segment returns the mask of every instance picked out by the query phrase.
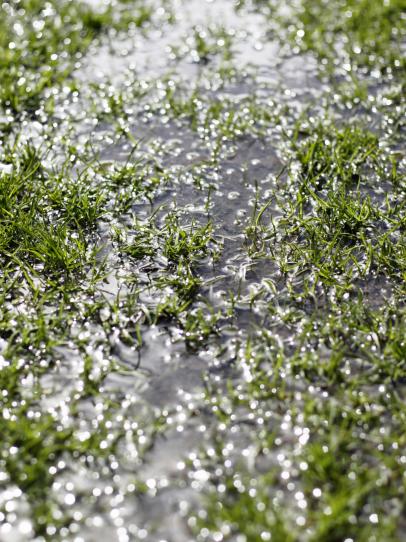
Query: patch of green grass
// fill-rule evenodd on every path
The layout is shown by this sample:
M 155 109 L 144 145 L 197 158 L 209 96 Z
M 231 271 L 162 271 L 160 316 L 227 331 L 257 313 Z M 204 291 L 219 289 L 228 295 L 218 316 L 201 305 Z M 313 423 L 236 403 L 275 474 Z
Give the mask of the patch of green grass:
M 395 390 L 385 386 L 370 388 L 374 379 L 360 367 L 354 374 L 346 372 L 342 381 L 335 380 L 318 388 L 323 381 L 319 376 L 302 373 L 299 378 L 292 379 L 292 362 L 289 353 L 280 349 L 271 334 L 263 335 L 242 345 L 237 354 L 238 367 L 244 370 L 245 378 L 230 382 L 226 393 L 222 390 L 216 393 L 217 385 L 214 379 L 209 380 L 207 404 L 219 421 L 213 447 L 202 453 L 194 464 L 196 469 L 204 469 L 210 474 L 204 509 L 191 516 L 190 523 L 198 539 L 215 540 L 220 532 L 227 541 L 239 536 L 244 540 L 287 540 L 343 540 L 346 536 L 359 540 L 381 539 L 399 541 L 399 522 L 403 507 L 404 485 L 396 482 L 402 478 L 404 437 L 402 429 L 406 410 Z M 322 345 L 313 342 L 313 359 L 301 352 L 302 367 L 311 366 L 318 372 L 329 360 Z M 230 428 L 248 443 L 246 461 L 229 443 Z M 346 346 L 350 342 L 347 337 L 342 344 L 343 361 L 347 355 Z M 331 366 L 331 375 L 337 374 L 337 366 Z M 300 384 L 304 378 L 307 384 L 306 389 Z M 311 339 L 307 332 L 307 349 Z M 323 320 L 315 317 L 313 324 Z
M 182 228 L 176 215 L 169 215 L 166 220 L 166 229 L 165 243 L 163 249 L 163 254 L 171 263 L 176 264 L 185 261 L 191 264 L 198 259 L 207 254 L 208 245 L 213 239 L 211 234 L 212 230 L 212 226 L 210 223 L 201 227 L 194 227 L 193 224 L 189 230 Z
M 172 52 L 179 58 L 189 53 L 194 61 L 205 65 L 218 56 L 224 64 L 231 60 L 233 55 L 232 51 L 233 37 L 222 25 L 209 27 L 207 30 L 203 30 L 198 27 L 194 27 L 190 36 L 183 40 L 187 45 L 187 52 L 183 51 L 184 46 L 172 46 Z
M 318 285 L 327 288 L 334 285 L 344 292 L 356 278 L 378 274 L 389 276 L 398 281 L 398 285 L 401 289 L 405 272 L 404 210 L 405 206 L 404 198 L 398 191 L 397 184 L 403 184 L 404 180 L 379 149 L 377 137 L 358 128 L 347 127 L 342 129 L 326 126 L 317 126 L 311 137 L 294 145 L 294 155 L 296 162 L 292 165 L 289 193 L 285 203 L 281 203 L 283 210 L 283 215 L 276 228 L 272 225 L 267 236 L 276 240 L 275 248 L 271 248 L 271 257 L 275 259 L 284 273 L 303 277 L 304 291 L 314 292 Z M 392 188 L 393 197 L 377 197 L 372 194 L 383 182 Z
M 219 250 L 213 237 L 211 223 L 201 226 L 191 224 L 186 226 L 181 224 L 179 214 L 169 213 L 159 223 L 154 213 L 144 225 L 135 220 L 131 241 L 124 244 L 120 241 L 122 251 L 137 260 L 147 260 L 150 271 L 150 282 L 145 289 L 159 292 L 159 302 L 148 307 L 148 319 L 155 323 L 173 321 L 178 325 L 188 346 L 194 348 L 203 343 L 216 331 L 216 326 L 222 312 L 213 311 L 209 305 L 195 307 L 195 302 L 201 297 L 199 293 L 204 282 L 198 272 L 199 266 L 204 259 L 218 257 Z
M 146 256 L 152 256 L 160 250 L 162 255 L 168 260 L 168 264 L 173 267 L 183 264 L 192 269 L 195 263 L 209 253 L 209 244 L 213 242 L 212 231 L 212 227 L 210 223 L 203 226 L 196 226 L 194 223 L 186 227 L 182 227 L 179 221 L 179 217 L 173 213 L 169 213 L 166 217 L 162 226 L 159 226 L 156 222 L 154 213 L 149 221 L 144 226 L 135 220 L 134 227 L 135 234 L 130 243 L 123 245 L 122 250 L 137 259 Z
M 345 0 L 341 2 L 322 0 L 302 0 L 298 2 L 288 2 L 288 10 L 282 10 L 278 3 L 265 0 L 254 0 L 253 4 L 269 18 L 273 32 L 284 44 L 288 38 L 292 45 L 302 51 L 310 51 L 316 54 L 324 70 L 333 75 L 346 73 L 357 79 L 360 74 L 358 69 L 365 73 L 371 70 L 378 70 L 390 76 L 396 73 L 401 80 L 405 67 L 401 44 L 404 37 L 404 12 L 402 0 L 383 1 L 379 0 Z M 237 3 L 239 8 L 248 3 L 241 0 Z
M 219 152 L 226 140 L 234 140 L 248 134 L 254 134 L 260 137 L 265 131 L 267 125 L 276 121 L 281 113 L 279 109 L 272 109 L 262 103 L 254 96 L 245 97 L 241 100 L 225 99 L 209 99 L 200 90 L 185 88 L 181 85 L 168 84 L 165 88 L 165 99 L 168 112 L 172 117 L 187 119 L 192 129 L 199 132 L 201 136 L 209 136 L 213 141 L 213 147 Z
M 305 50 L 314 50 L 322 61 L 326 60 L 337 67 L 344 61 L 349 63 L 349 71 L 358 67 L 365 68 L 379 68 L 390 73 L 404 69 L 401 51 L 402 31 L 404 27 L 404 16 L 403 3 L 398 0 L 392 0 L 385 2 L 380 0 L 370 1 L 346 0 L 342 2 L 328 2 L 321 0 L 303 0 L 298 15 L 300 25 L 295 37 L 296 42 L 303 46 Z
M 255 480 L 250 478 L 247 472 L 245 475 L 237 474 L 228 476 L 221 480 L 221 499 L 215 491 L 211 499 L 209 498 L 205 513 L 196 517 L 192 516 L 190 522 L 193 526 L 193 532 L 197 536 L 209 540 L 215 540 L 221 536 L 223 540 L 232 540 L 236 535 L 240 541 L 273 540 L 277 542 L 292 542 L 297 539 L 297 533 L 287 524 L 285 511 L 282 506 L 273 504 L 269 496 L 269 488 L 275 484 L 275 475 L 271 472 Z
M 67 180 L 68 171 L 63 170 L 61 174 L 64 180 L 63 188 L 61 184 L 61 177 L 57 178 L 53 172 L 48 172 L 43 164 L 42 157 L 29 143 L 20 148 L 18 145 L 9 156 L 11 172 L 2 174 L 0 178 L 0 251 L 4 262 L 30 265 L 43 264 L 46 271 L 55 272 L 61 271 L 68 273 L 83 267 L 89 258 L 85 229 L 94 225 L 95 221 L 100 215 L 103 197 L 96 190 L 92 193 L 85 179 Z
M 0 104 L 4 107 L 20 113 L 24 111 L 33 113 L 39 106 L 45 90 L 61 84 L 73 71 L 75 62 L 85 51 L 94 38 L 111 29 L 127 28 L 131 24 L 141 26 L 150 19 L 151 12 L 143 5 L 130 8 L 121 2 L 115 7 L 108 5 L 100 11 L 92 8 L 86 2 L 44 2 L 40 0 L 28 0 L 20 2 L 3 3 L 1 7 L 0 26 L 0 77 L 2 81 L 0 92 Z

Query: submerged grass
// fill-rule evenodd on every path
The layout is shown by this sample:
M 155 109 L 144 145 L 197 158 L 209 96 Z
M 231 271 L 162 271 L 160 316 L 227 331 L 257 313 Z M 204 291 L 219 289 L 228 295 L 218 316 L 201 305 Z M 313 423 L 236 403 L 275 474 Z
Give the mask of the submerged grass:
M 305 0 L 290 5 L 289 23 L 273 2 L 254 2 L 291 53 L 314 52 L 322 72 L 340 85 L 315 103 L 288 103 L 292 92 L 262 84 L 255 71 L 238 65 L 238 45 L 247 32 L 236 33 L 225 25 L 191 26 L 182 45 L 167 46 L 173 64 L 169 73 L 148 79 L 133 71 L 124 81 L 81 82 L 72 76 L 91 44 L 117 39 L 120 31 L 147 33 L 155 15 L 168 9 L 168 2 L 116 1 L 96 8 L 91 2 L 15 0 L 0 4 L 0 364 L 0 538 L 17 535 L 38 541 L 92 537 L 100 525 L 107 540 L 177 539 L 170 534 L 156 534 L 142 510 L 175 492 L 192 491 L 203 497 L 179 504 L 193 541 L 394 541 L 403 540 L 405 504 L 404 386 L 406 381 L 405 302 L 406 265 L 404 157 L 400 148 L 403 62 L 400 53 L 404 19 L 400 0 L 366 2 Z M 158 476 L 149 466 L 163 434 L 170 445 L 172 436 L 196 435 L 191 454 L 186 443 L 175 471 Z M 181 368 L 184 374 L 208 358 L 205 394 L 180 389 L 187 380 L 170 373 Z M 198 74 L 196 84 L 179 76 L 175 68 L 189 59 Z M 180 135 L 181 143 L 154 136 L 135 139 L 146 130 Z M 342 105 L 358 105 L 350 122 Z M 167 394 L 161 376 L 176 382 Z M 275 172 L 265 157 L 275 151 Z M 88 111 L 88 119 L 76 118 L 81 107 Z M 170 9 L 165 20 L 172 24 L 176 19 Z M 371 94 L 371 77 L 379 89 Z M 110 158 L 119 148 L 120 160 Z

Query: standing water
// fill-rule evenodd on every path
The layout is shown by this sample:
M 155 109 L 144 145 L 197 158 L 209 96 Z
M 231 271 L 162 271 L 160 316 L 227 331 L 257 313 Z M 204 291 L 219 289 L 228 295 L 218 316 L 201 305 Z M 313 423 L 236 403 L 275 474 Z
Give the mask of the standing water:
M 147 542 L 368 541 L 405 541 L 405 408 L 406 356 L 405 283 L 406 279 L 404 117 L 404 23 L 400 1 L 380 2 L 301 0 L 281 4 L 272 0 L 190 0 L 40 1 L 11 0 L 0 4 L 0 77 L 0 404 L 0 541 Z

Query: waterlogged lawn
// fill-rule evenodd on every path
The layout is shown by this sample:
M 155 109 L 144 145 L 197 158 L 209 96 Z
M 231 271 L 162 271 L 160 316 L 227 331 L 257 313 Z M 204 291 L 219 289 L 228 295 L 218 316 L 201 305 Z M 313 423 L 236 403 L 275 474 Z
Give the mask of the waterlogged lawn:
M 406 193 L 404 144 L 405 14 L 400 0 L 275 2 L 260 0 L 152 0 L 72 1 L 12 0 L 0 5 L 0 541 L 147 542 L 391 542 L 406 540 Z

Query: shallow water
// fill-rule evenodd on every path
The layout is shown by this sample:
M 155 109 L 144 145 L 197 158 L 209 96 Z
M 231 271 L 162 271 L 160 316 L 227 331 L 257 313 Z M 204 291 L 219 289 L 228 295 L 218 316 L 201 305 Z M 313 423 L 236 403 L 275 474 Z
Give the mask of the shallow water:
M 190 511 L 201 506 L 201 494 L 209 478 L 220 476 L 242 461 L 257 474 L 279 464 L 285 474 L 275 498 L 288 505 L 287 516 L 300 513 L 301 500 L 294 496 L 301 488 L 298 471 L 287 456 L 298 456 L 307 442 L 309 429 L 292 420 L 291 406 L 269 396 L 264 412 L 258 412 L 256 403 L 241 404 L 229 426 L 219 421 L 210 405 L 210 384 L 222 391 L 227 380 L 236 390 L 251 379 L 250 358 L 243 357 L 247 338 L 268 329 L 273 341 L 293 350 L 297 345 L 295 322 L 282 319 L 289 301 L 288 286 L 267 247 L 257 256 L 247 230 L 263 205 L 262 222 L 280 219 L 281 211 L 272 194 L 288 184 L 285 136 L 291 134 L 296 120 L 303 113 L 316 116 L 331 87 L 319 76 L 316 59 L 309 53 L 299 55 L 269 36 L 264 16 L 249 9 L 236 10 L 233 0 L 175 0 L 158 4 L 149 28 L 129 35 L 107 36 L 81 60 L 74 75 L 82 87 L 77 99 L 61 96 L 55 107 L 59 135 L 48 161 L 57 163 L 63 153 L 65 136 L 85 154 L 90 146 L 105 170 L 142 160 L 166 179 L 153 188 L 148 200 L 143 194 L 135 196 L 126 213 L 117 216 L 111 200 L 108 217 L 97 226 L 98 263 L 105 268 L 105 281 L 71 300 L 73 306 L 80 307 L 83 318 L 67 323 L 69 330 L 65 343 L 55 348 L 53 362 L 40 379 L 41 393 L 37 410 L 50 412 L 60 424 L 73 427 L 83 442 L 95 431 L 107 431 L 102 447 L 107 448 L 109 440 L 119 439 L 117 450 L 106 458 L 91 456 L 75 460 L 68 454 L 60 459 L 51 490 L 59 515 L 69 518 L 58 536 L 75 542 L 147 540 L 153 542 L 192 542 L 196 539 L 186 519 Z M 185 341 L 185 332 L 176 320 L 168 318 L 151 325 L 146 315 L 172 292 L 157 287 L 158 278 L 168 273 L 168 263 L 158 251 L 150 260 L 135 260 L 122 252 L 115 235 L 121 231 L 131 240 L 152 217 L 157 229 L 164 231 L 166 215 L 175 210 L 182 226 L 213 224 L 213 246 L 219 246 L 218 258 L 199 258 L 194 271 L 202 282 L 191 307 L 202 309 L 209 320 L 208 306 L 221 313 L 215 329 L 196 349 Z M 0 529 L 0 539 L 15 542 L 33 540 L 25 499 L 14 487 L 4 499 L 13 504 L 10 516 Z M 363 288 L 370 307 L 378 307 L 393 294 L 390 282 L 378 277 Z M 288 393 L 297 398 L 295 408 L 300 410 L 308 385 L 288 368 L 283 376 Z M 279 436 L 278 449 L 257 455 L 258 422 Z M 82 396 L 85 356 L 91 359 L 91 379 L 102 381 L 98 394 L 82 397 L 72 410 L 73 398 Z M 168 97 L 168 89 L 185 102 L 196 92 L 197 112 L 177 114 Z M 118 117 L 106 104 L 108 96 L 122 95 L 126 135 L 117 128 Z M 219 132 L 219 119 L 207 113 L 213 100 L 224 108 L 219 115 L 234 115 L 227 133 Z M 214 47 L 208 58 L 199 57 L 195 32 L 205 36 Z M 138 295 L 135 314 L 123 308 L 129 293 Z M 35 133 L 40 141 L 42 128 L 27 121 L 26 138 Z M 329 395 L 316 383 L 310 392 L 327 403 Z M 224 453 L 220 460 L 212 449 L 220 434 Z M 249 107 L 266 110 L 253 124 Z M 143 345 L 135 344 L 135 326 L 139 325 Z M 102 307 L 86 319 L 86 311 L 100 302 Z M 227 35 L 231 36 L 230 59 L 225 52 Z M 298 319 L 315 308 L 298 308 Z M 204 464 L 205 453 L 217 460 Z M 332 350 L 326 349 L 322 359 L 328 361 Z M 314 302 L 323 308 L 323 295 Z M 103 175 L 93 165 L 95 178 Z M 224 464 L 222 473 L 210 472 Z M 32 383 L 26 382 L 29 396 Z
M 170 323 L 143 330 L 143 346 L 139 352 L 124 345 L 118 336 L 107 337 L 98 326 L 88 330 L 95 371 L 102 371 L 106 355 L 106 342 L 112 346 L 108 358 L 117 360 L 123 369 L 107 374 L 100 392 L 121 403 L 132 402 L 128 408 L 119 408 L 116 415 L 130 421 L 132 408 L 174 410 L 181 421 L 157 440 L 138 466 L 130 460 L 127 468 L 120 459 L 112 477 L 101 474 L 96 466 L 92 470 L 71 464 L 58 483 L 62 488 L 76 479 L 81 481 L 79 487 L 74 483 L 74 493 L 82 493 L 77 508 L 86 520 L 78 532 L 85 541 L 101 539 L 98 530 L 109 541 L 133 539 L 164 540 L 178 542 L 195 540 L 185 525 L 183 509 L 198 500 L 201 484 L 192 487 L 180 467 L 190 454 L 197 453 L 206 439 L 210 442 L 210 426 L 215 420 L 201 412 L 189 419 L 190 403 L 200 404 L 203 387 L 203 375 L 211 366 L 216 379 L 229 375 L 229 360 L 236 336 L 242 337 L 262 317 L 252 312 L 244 298 L 270 274 L 270 262 L 254 262 L 246 255 L 244 230 L 254 209 L 255 193 L 259 194 L 259 206 L 266 201 L 282 168 L 278 149 L 279 129 L 264 124 L 264 135 L 259 138 L 248 133 L 224 144 L 217 158 L 212 145 L 215 126 L 209 126 L 206 135 L 192 130 L 185 121 L 159 115 L 159 95 L 152 93 L 152 106 L 158 112 L 146 115 L 148 99 L 131 103 L 130 132 L 142 142 L 133 159 L 146 152 L 170 175 L 170 182 L 158 190 L 152 204 L 139 203 L 133 208 L 138 217 L 148 217 L 158 206 L 168 210 L 174 205 L 180 210 L 182 221 L 204 223 L 210 220 L 215 226 L 214 235 L 222 247 L 220 260 L 212 264 L 199 265 L 198 272 L 204 282 L 200 293 L 217 309 L 223 309 L 230 289 L 241 296 L 233 322 L 224 324 L 217 339 L 198 353 L 189 352 L 178 338 L 179 331 Z M 232 101 L 237 107 L 254 93 L 258 96 L 258 102 L 267 105 L 276 98 L 300 106 L 308 96 L 323 91 L 315 75 L 315 62 L 309 58 L 305 63 L 282 55 L 278 43 L 267 40 L 260 15 L 243 13 L 237 15 L 231 2 L 217 0 L 213 2 L 175 2 L 172 8 L 176 15 L 176 23 L 131 38 L 115 39 L 113 45 L 99 46 L 84 59 L 76 75 L 85 84 L 109 80 L 115 85 L 131 88 L 126 81 L 130 69 L 131 76 L 151 81 L 169 74 L 176 81 L 202 90 L 203 96 Z M 232 63 L 239 68 L 237 78 L 218 89 L 207 86 L 206 77 L 217 70 L 217 58 L 208 65 L 196 63 L 193 48 L 185 38 L 196 25 L 205 29 L 220 22 L 232 36 L 235 44 Z M 75 390 L 82 365 L 79 354 L 62 347 L 57 369 L 43 378 L 42 385 L 48 397 L 41 402 L 44 409 L 60 406 Z M 102 257 L 109 259 L 109 277 L 102 294 L 111 298 L 128 290 L 128 274 L 137 274 L 141 284 L 150 280 L 147 269 L 145 273 L 114 255 L 114 246 L 104 238 Z M 106 136 L 111 130 L 108 124 L 103 126 L 96 144 L 100 151 L 99 162 L 123 163 L 127 160 L 130 148 L 127 142 L 105 145 Z M 131 474 L 136 469 L 138 479 L 154 487 L 144 496 L 137 497 L 131 490 Z M 98 408 L 87 400 L 81 407 L 80 420 L 84 432 Z M 161 292 L 149 292 L 146 284 L 145 303 L 153 306 Z M 76 130 L 84 139 L 92 135 L 79 120 Z M 172 59 L 171 47 L 181 47 L 180 59 Z M 95 479 L 102 492 L 101 497 L 93 498 Z M 239 434 L 235 446 L 242 451 L 245 439 Z M 217 353 L 222 344 L 226 350 L 220 359 Z M 103 490 L 112 487 L 110 495 L 103 497 Z M 74 534 L 66 534 L 67 539 L 76 539 Z M 207 188 L 210 192 L 210 202 L 207 206 Z

